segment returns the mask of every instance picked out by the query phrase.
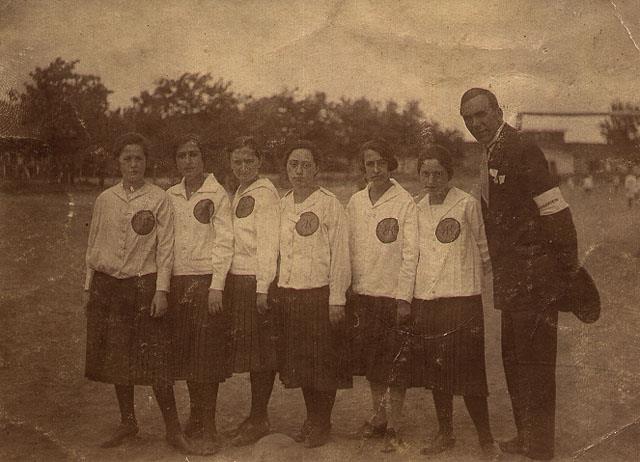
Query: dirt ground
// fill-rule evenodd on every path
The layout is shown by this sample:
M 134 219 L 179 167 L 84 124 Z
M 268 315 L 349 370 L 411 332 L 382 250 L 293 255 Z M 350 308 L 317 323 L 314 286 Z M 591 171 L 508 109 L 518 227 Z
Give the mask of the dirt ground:
M 84 254 L 92 204 L 97 192 L 79 190 L 66 193 L 0 195 L 0 460 L 92 461 L 115 460 L 147 461 L 250 460 L 253 448 L 226 448 L 213 458 L 180 456 L 166 446 L 160 414 L 147 387 L 136 388 L 136 408 L 141 430 L 140 435 L 121 447 L 104 451 L 97 445 L 118 421 L 117 405 L 111 386 L 90 382 L 84 378 L 85 319 L 79 303 L 84 271 Z M 640 206 L 628 210 L 621 192 L 612 192 L 604 185 L 588 195 L 580 191 L 566 190 L 579 232 L 581 253 L 602 294 L 603 316 L 595 325 L 583 325 L 569 313 L 560 316 L 557 384 L 557 458 L 587 460 L 640 460 L 640 430 L 636 422 L 640 408 L 640 362 L 638 358 L 640 318 L 638 311 L 639 290 Z M 362 442 L 353 433 L 368 416 L 369 398 L 365 380 L 356 379 L 354 389 L 339 392 L 333 415 L 333 442 L 323 448 L 289 454 L 279 453 L 272 460 L 384 460 L 395 461 L 424 460 L 418 453 L 428 435 L 437 430 L 430 394 L 418 388 L 408 391 L 404 433 L 408 448 L 400 453 L 385 457 L 379 451 L 379 443 Z M 496 439 L 512 437 L 514 428 L 500 355 L 499 314 L 486 308 L 486 338 L 491 420 Z M 235 427 L 246 415 L 249 398 L 248 377 L 239 374 L 220 386 L 218 428 L 223 431 Z M 292 435 L 304 419 L 304 407 L 300 391 L 276 387 L 269 407 L 273 431 Z M 456 447 L 441 461 L 474 460 L 480 453 L 471 422 L 459 398 L 455 410 Z M 181 382 L 175 387 L 182 420 L 188 408 L 186 387 Z M 333 185 L 341 199 L 346 199 L 353 188 Z

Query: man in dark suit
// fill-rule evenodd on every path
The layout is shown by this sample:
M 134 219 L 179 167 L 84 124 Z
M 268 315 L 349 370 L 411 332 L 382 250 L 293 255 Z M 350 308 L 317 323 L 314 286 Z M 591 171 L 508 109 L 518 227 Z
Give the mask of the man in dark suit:
M 502 311 L 502 356 L 517 432 L 516 437 L 499 445 L 504 452 L 521 454 L 533 459 L 548 460 L 554 457 L 555 419 L 555 375 L 557 340 L 558 301 L 566 287 L 562 282 L 578 268 L 576 233 L 569 208 L 549 170 L 544 154 L 536 145 L 523 139 L 519 132 L 504 122 L 502 111 L 494 94 L 485 89 L 473 88 L 464 93 L 461 100 L 460 113 L 469 131 L 485 149 L 481 167 L 482 207 L 493 270 L 495 307 Z

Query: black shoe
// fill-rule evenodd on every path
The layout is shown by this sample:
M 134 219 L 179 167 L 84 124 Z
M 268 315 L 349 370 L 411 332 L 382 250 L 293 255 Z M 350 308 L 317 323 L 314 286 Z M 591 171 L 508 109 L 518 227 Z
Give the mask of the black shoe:
M 184 433 L 187 437 L 195 439 L 196 438 L 202 438 L 204 434 L 204 425 L 202 421 L 196 418 L 192 415 L 190 415 L 185 426 Z
M 243 446 L 251 444 L 257 441 L 270 433 L 270 424 L 268 418 L 264 418 L 259 420 L 247 419 L 246 423 L 235 437 L 232 439 L 231 444 L 234 446 Z
M 514 454 L 524 455 L 526 453 L 526 449 L 523 444 L 521 439 L 519 437 L 515 437 L 511 439 L 506 441 L 501 441 L 498 443 L 501 451 L 505 453 Z
M 196 446 L 182 433 L 172 435 L 167 435 L 166 440 L 169 445 L 183 454 L 188 455 L 198 455 L 202 456 L 215 454 L 220 449 L 212 442 L 203 444 L 202 446 Z
M 308 437 L 311 432 L 312 428 L 312 426 L 311 421 L 307 419 L 308 420 L 305 420 L 301 428 L 298 433 L 296 433 L 293 437 L 294 441 L 301 443 L 305 441 Z
M 105 448 L 110 448 L 119 446 L 127 438 L 135 436 L 139 430 L 136 422 L 129 423 L 121 423 L 111 437 L 100 445 L 100 447 Z
M 369 439 L 375 438 L 377 439 L 382 438 L 385 436 L 387 428 L 387 422 L 378 425 L 374 425 L 367 420 L 363 425 L 360 431 L 360 435 L 362 438 Z
M 423 455 L 431 456 L 439 454 L 443 452 L 452 448 L 455 444 L 455 438 L 451 434 L 447 434 L 439 432 L 431 441 L 425 448 L 421 449 L 420 453 Z
M 305 447 L 309 448 L 313 448 L 323 446 L 328 442 L 330 438 L 330 434 L 331 426 L 322 426 L 312 425 L 311 430 L 304 442 Z
M 380 452 L 387 453 L 395 452 L 404 447 L 404 443 L 400 435 L 392 428 L 387 428 L 385 433 L 383 447 Z
M 482 443 L 481 445 L 482 453 L 482 457 L 481 455 L 482 460 L 492 461 L 496 461 L 501 459 L 504 453 L 500 449 L 498 445 L 494 440 L 490 442 Z

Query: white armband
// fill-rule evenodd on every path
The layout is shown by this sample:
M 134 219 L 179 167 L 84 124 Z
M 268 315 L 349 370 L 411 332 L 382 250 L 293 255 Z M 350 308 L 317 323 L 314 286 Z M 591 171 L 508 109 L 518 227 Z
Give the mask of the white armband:
M 568 203 L 564 199 L 560 190 L 559 187 L 555 187 L 533 198 L 539 210 L 540 215 L 542 216 L 554 214 L 569 207 Z

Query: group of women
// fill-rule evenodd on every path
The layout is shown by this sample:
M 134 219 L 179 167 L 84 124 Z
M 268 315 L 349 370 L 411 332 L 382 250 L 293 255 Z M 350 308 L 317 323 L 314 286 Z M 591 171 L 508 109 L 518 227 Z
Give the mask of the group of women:
M 89 234 L 86 283 L 87 339 L 86 376 L 92 380 L 114 384 L 121 414 L 121 424 L 102 446 L 115 447 L 138 432 L 134 409 L 134 385 L 151 385 L 165 421 L 167 442 L 186 454 L 211 454 L 220 445 L 215 416 L 219 384 L 234 373 L 250 373 L 251 409 L 247 418 L 231 434 L 231 445 L 247 445 L 270 433 L 267 408 L 277 372 L 285 388 L 302 388 L 307 417 L 294 439 L 312 448 L 328 442 L 337 388 L 351 388 L 353 375 L 364 375 L 371 386 L 372 412 L 359 432 L 363 438 L 383 438 L 382 451 L 394 451 L 403 445 L 399 427 L 407 387 L 431 388 L 440 430 L 421 453 L 431 456 L 453 447 L 452 396 L 461 394 L 478 432 L 482 453 L 491 459 L 499 455 L 489 427 L 481 292 L 483 278 L 491 269 L 478 201 L 448 183 L 454 173 L 448 150 L 435 145 L 420 153 L 417 170 L 423 189 L 413 198 L 391 175 L 398 164 L 385 140 L 373 140 L 360 147 L 360 158 L 367 186 L 353 195 L 345 209 L 333 193 L 315 183 L 321 160 L 317 147 L 306 140 L 287 145 L 283 154 L 291 190 L 281 198 L 271 181 L 259 176 L 262 154 L 252 137 L 240 137 L 229 150 L 230 167 L 239 185 L 231 200 L 214 175 L 205 173 L 203 148 L 197 135 L 183 136 L 175 145 L 175 162 L 183 180 L 166 192 L 143 179 L 149 143 L 141 134 L 129 133 L 119 139 L 114 148 L 123 180 L 97 197 Z M 178 418 L 173 390 L 174 380 L 186 380 L 190 397 L 190 415 L 183 430 Z

